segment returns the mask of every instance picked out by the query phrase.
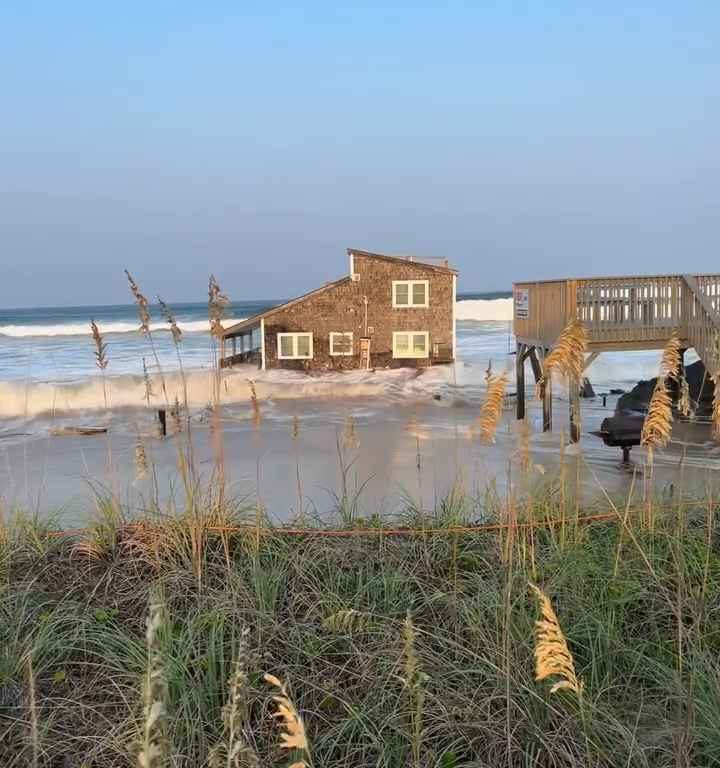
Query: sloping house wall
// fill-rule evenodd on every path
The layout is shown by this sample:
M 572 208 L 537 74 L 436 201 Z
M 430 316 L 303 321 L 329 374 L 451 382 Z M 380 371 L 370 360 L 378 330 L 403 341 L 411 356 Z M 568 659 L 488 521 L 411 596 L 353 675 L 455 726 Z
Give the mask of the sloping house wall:
M 350 260 L 355 279 L 348 277 L 310 295 L 304 299 L 274 310 L 264 318 L 264 356 L 266 369 L 276 367 L 303 370 L 332 370 L 355 369 L 359 367 L 360 339 L 367 334 L 371 339 L 370 359 L 372 367 L 387 367 L 426 366 L 436 362 L 448 362 L 454 356 L 454 271 L 395 258 L 351 252 Z M 428 281 L 428 307 L 393 308 L 393 281 L 419 280 Z M 278 333 L 311 332 L 313 336 L 313 357 L 308 360 L 288 360 L 278 358 Z M 428 358 L 398 359 L 393 357 L 393 332 L 429 333 Z M 330 355 L 330 335 L 334 333 L 352 333 L 352 355 Z

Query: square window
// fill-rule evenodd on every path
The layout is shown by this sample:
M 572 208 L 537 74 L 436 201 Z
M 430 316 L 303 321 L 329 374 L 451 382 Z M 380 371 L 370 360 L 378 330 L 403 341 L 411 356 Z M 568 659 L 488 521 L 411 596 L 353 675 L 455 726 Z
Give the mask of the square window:
M 330 332 L 330 354 L 333 356 L 349 356 L 353 354 L 353 336 L 352 332 Z
M 409 285 L 406 283 L 397 283 L 395 289 L 395 301 L 396 305 L 400 306 L 404 306 L 409 304 Z
M 396 337 L 396 351 L 399 355 L 408 353 L 410 348 L 409 345 L 409 336 L 406 334 L 398 334 Z
M 392 303 L 394 308 L 429 307 L 429 281 L 425 280 L 407 280 L 405 281 L 393 281 L 392 286 Z
M 307 335 L 297 335 L 297 345 L 296 356 L 305 358 L 310 356 L 310 337 Z
M 293 337 L 290 335 L 280 335 L 280 353 L 281 357 L 285 357 L 289 358 L 293 357 L 294 351 Z
M 311 333 L 277 333 L 278 343 L 278 359 L 311 359 L 313 356 L 313 337 Z
M 393 332 L 393 357 L 397 359 L 416 359 L 428 357 L 429 343 L 429 332 L 423 331 L 417 331 L 413 332 Z

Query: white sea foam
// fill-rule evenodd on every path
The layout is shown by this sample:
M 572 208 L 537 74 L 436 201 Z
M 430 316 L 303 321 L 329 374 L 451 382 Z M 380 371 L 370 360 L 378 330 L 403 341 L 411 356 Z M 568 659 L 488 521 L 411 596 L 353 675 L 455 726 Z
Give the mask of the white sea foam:
M 376 371 L 357 371 L 309 376 L 303 373 L 283 370 L 259 371 L 256 366 L 237 366 L 222 375 L 221 395 L 224 405 L 248 403 L 250 399 L 249 379 L 254 380 L 259 400 L 318 398 L 329 399 L 363 397 L 375 397 L 386 404 L 396 398 L 419 397 L 426 398 L 443 386 L 449 374 L 441 368 L 431 369 L 424 373 L 411 369 L 399 369 Z M 106 405 L 111 409 L 144 408 L 146 391 L 143 377 L 135 375 L 106 376 L 104 386 L 100 375 L 78 382 L 0 382 L 0 420 L 22 416 L 29 418 L 56 414 L 104 411 Z M 188 405 L 197 410 L 208 404 L 212 390 L 214 372 L 206 370 L 185 371 Z M 164 375 L 167 402 L 184 401 L 183 377 L 176 371 Z M 162 407 L 166 402 L 159 377 L 152 375 L 154 393 L 149 405 L 153 408 Z
M 491 300 L 475 299 L 471 299 L 461 300 L 456 303 L 456 319 L 459 321 L 475 321 L 479 322 L 496 321 L 511 321 L 513 317 L 513 298 L 500 298 Z
M 456 317 L 458 321 L 489 322 L 487 321 L 505 322 L 512 319 L 513 303 L 511 298 L 490 299 L 471 299 L 461 300 L 456 303 Z M 65 324 L 16 324 L 0 325 L 0 336 L 16 338 L 77 336 L 90 336 L 89 323 L 67 323 Z M 105 335 L 137 333 L 139 324 L 132 322 L 113 322 L 105 323 L 99 322 L 100 332 Z M 178 324 L 182 331 L 188 333 L 207 333 L 209 329 L 209 322 L 204 319 L 187 321 L 180 320 Z M 152 332 L 167 332 L 169 328 L 166 322 L 158 322 L 151 325 Z M 224 324 L 228 326 L 241 321 L 243 318 L 225 320 Z
M 0 326 L 0 336 L 19 338 L 30 337 L 85 336 L 90 336 L 90 328 L 89 323 L 78 323 L 47 325 L 10 325 Z M 137 333 L 139 329 L 139 323 L 116 322 L 98 323 L 102 335 Z M 193 321 L 178 321 L 178 325 L 183 332 L 190 333 L 198 333 L 209 332 L 209 321 L 204 319 Z M 150 327 L 152 332 L 169 332 L 169 327 L 167 323 L 153 323 Z M 227 326 L 240 322 L 242 318 L 225 320 L 223 324 Z

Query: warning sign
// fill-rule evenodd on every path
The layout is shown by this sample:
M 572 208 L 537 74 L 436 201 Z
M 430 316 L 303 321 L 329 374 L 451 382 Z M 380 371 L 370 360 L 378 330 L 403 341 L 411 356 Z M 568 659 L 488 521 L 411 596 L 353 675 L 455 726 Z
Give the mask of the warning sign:
M 514 315 L 515 319 L 529 319 L 529 289 L 525 288 L 516 288 L 514 294 Z

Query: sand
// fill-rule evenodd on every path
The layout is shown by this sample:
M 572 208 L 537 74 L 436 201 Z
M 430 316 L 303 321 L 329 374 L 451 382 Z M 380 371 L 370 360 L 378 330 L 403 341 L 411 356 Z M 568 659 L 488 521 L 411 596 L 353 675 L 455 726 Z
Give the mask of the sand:
M 446 393 L 437 400 L 424 395 L 413 402 L 388 404 L 366 395 L 331 401 L 323 396 L 261 402 L 262 424 L 255 430 L 248 402 L 224 406 L 221 430 L 225 472 L 234 496 L 253 506 L 258 494 L 271 518 L 285 521 L 299 513 L 297 474 L 299 470 L 302 493 L 302 510 L 305 515 L 327 517 L 333 513 L 345 482 L 356 515 L 392 514 L 406 506 L 408 497 L 430 510 L 459 481 L 468 493 L 480 497 L 490 488 L 504 489 L 508 479 L 518 478 L 518 423 L 508 408 L 493 446 L 468 439 L 468 431 L 478 414 L 478 404 Z M 129 516 L 140 515 L 154 497 L 168 510 L 182 506 L 183 493 L 178 472 L 178 441 L 175 437 L 159 438 L 153 412 L 142 409 L 119 409 L 109 419 L 100 414 L 89 415 L 80 423 L 109 426 L 109 434 L 86 437 L 50 435 L 51 425 L 38 421 L 25 425 L 28 435 L 0 436 L 0 496 L 7 515 L 16 507 L 67 526 L 84 525 L 97 514 L 95 495 L 110 490 L 124 501 Z M 583 402 L 583 437 L 580 446 L 566 446 L 567 474 L 576 477 L 575 461 L 580 463 L 579 475 L 585 500 L 602 498 L 602 489 L 621 499 L 631 486 L 634 470 L 642 474 L 644 452 L 635 448 L 631 467 L 623 466 L 619 449 L 605 447 L 599 439 L 587 434 L 614 410 L 614 397 L 603 408 L 601 399 Z M 677 425 L 672 446 L 655 457 L 655 482 L 665 492 L 671 492 L 681 483 L 686 490 L 702 489 L 720 466 L 720 449 L 710 441 L 709 428 Z M 567 402 L 557 400 L 555 406 L 555 432 L 542 434 L 538 404 L 530 403 L 532 482 L 541 483 L 558 471 L 561 431 L 567 432 Z M 214 437 L 205 410 L 193 413 L 192 435 L 197 468 L 204 482 L 211 478 L 215 464 Z M 152 470 L 148 478 L 136 479 L 135 450 L 140 438 Z M 356 424 L 353 440 L 343 440 L 350 415 Z M 293 418 L 299 417 L 300 435 L 295 442 L 291 434 Z

